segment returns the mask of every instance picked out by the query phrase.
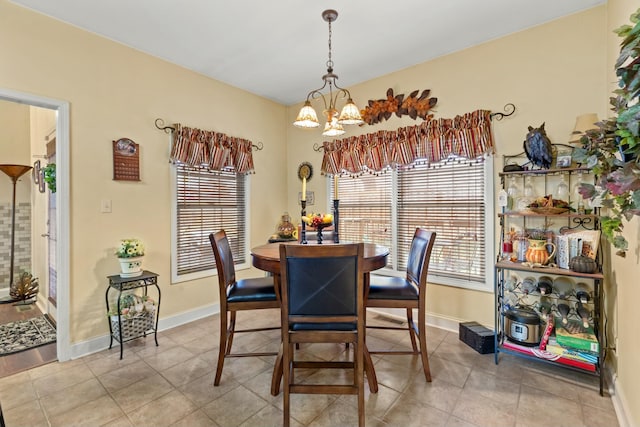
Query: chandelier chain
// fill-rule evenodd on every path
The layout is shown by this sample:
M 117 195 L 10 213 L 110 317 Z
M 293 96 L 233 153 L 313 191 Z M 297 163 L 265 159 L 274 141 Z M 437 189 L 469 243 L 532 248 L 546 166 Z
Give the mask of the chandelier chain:
M 328 60 L 326 64 L 328 69 L 332 71 L 333 67 L 332 54 L 332 31 L 331 20 L 329 20 L 328 24 L 329 28 L 328 49 L 329 47 L 328 56 Z

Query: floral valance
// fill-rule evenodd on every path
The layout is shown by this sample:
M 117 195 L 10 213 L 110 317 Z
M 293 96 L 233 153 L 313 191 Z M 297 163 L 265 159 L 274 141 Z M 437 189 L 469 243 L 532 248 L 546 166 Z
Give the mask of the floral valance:
M 491 130 L 490 110 L 477 110 L 451 119 L 436 119 L 425 121 L 418 125 L 405 127 L 394 130 L 381 130 L 376 132 L 323 143 L 324 155 L 321 170 L 323 174 L 334 175 L 344 173 L 358 175 L 366 171 L 376 172 L 391 167 L 407 167 L 419 161 L 435 163 L 446 159 L 452 155 L 469 159 L 475 159 L 485 155 L 494 153 L 494 142 Z
M 171 162 L 187 165 L 196 168 L 203 168 L 213 171 L 234 171 L 241 174 L 253 173 L 254 167 L 252 152 L 252 142 L 242 138 L 228 136 L 222 133 L 186 127 L 175 123 L 172 135 L 172 141 L 170 157 Z

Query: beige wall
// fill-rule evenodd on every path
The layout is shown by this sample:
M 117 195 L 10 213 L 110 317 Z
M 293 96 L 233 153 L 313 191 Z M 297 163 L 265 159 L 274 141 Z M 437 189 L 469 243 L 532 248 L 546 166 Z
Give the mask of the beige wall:
M 638 354 L 640 354 L 640 336 L 635 319 L 637 312 L 638 273 L 640 264 L 640 229 L 637 215 L 631 222 L 625 223 L 624 234 L 630 245 L 626 258 L 610 255 L 612 269 L 607 281 L 607 305 L 614 308 L 609 313 L 612 326 L 608 331 L 611 338 L 610 345 L 616 349 L 611 360 L 616 367 L 617 377 L 616 389 L 628 416 L 628 425 L 640 426 L 640 372 L 638 368 Z M 608 53 L 607 58 L 607 72 L 608 92 L 617 88 L 614 65 L 620 51 L 620 38 L 612 31 L 624 24 L 630 24 L 629 16 L 639 7 L 637 0 L 614 0 L 607 3 L 607 23 L 606 28 Z
M 496 174 L 502 167 L 501 156 L 520 153 L 528 125 L 538 126 L 544 122 L 549 138 L 556 143 L 566 143 L 575 123 L 576 115 L 587 112 L 596 112 L 602 117 L 607 109 L 603 101 L 607 88 L 604 80 L 606 39 L 603 29 L 606 23 L 604 6 L 594 9 L 464 50 L 349 88 L 354 99 L 362 109 L 369 99 L 385 98 L 387 88 L 392 88 L 396 94 L 408 94 L 414 90 L 431 89 L 431 95 L 438 98 L 435 116 L 447 118 L 478 109 L 501 111 L 505 103 L 514 103 L 518 109 L 513 116 L 494 122 L 493 127 L 498 154 L 495 158 Z M 456 321 L 474 320 L 489 326 L 494 324 L 494 305 L 492 293 L 471 291 L 446 286 L 432 285 L 429 291 L 427 307 L 430 315 Z M 287 131 L 289 165 L 288 180 L 290 213 L 296 211 L 295 200 L 300 189 L 296 179 L 295 168 L 302 161 L 311 161 L 318 172 L 307 188 L 316 192 L 316 198 L 320 203 L 316 210 L 326 210 L 326 181 L 319 173 L 323 155 L 312 150 L 313 144 L 322 144 L 323 138 L 319 130 L 301 130 L 289 125 Z M 347 129 L 348 135 L 417 124 L 409 118 L 393 118 L 378 125 Z M 292 122 L 301 106 L 297 105 L 288 108 L 288 122 Z M 336 57 L 336 72 L 340 75 L 340 59 Z
M 70 141 L 71 259 L 70 283 L 71 343 L 107 334 L 104 303 L 105 277 L 120 270 L 113 253 L 120 238 L 135 236 L 143 239 L 147 248 L 145 267 L 160 274 L 162 293 L 161 317 L 166 317 L 217 302 L 217 279 L 211 278 L 170 285 L 170 186 L 168 158 L 168 136 L 154 127 L 155 118 L 218 131 L 263 143 L 265 149 L 254 154 L 256 174 L 250 176 L 251 194 L 250 245 L 263 243 L 272 232 L 282 211 L 286 209 L 285 170 L 281 167 L 285 150 L 285 107 L 213 80 L 0 0 L 0 51 L 5 59 L 0 72 L 0 87 L 70 101 Z M 141 144 L 140 183 L 112 181 L 111 141 L 126 136 Z M 112 200 L 113 214 L 100 214 L 100 202 L 104 199 Z M 252 118 L 248 124 L 242 117 Z
M 0 164 L 8 164 L 31 165 L 29 141 L 30 136 L 29 125 L 29 106 L 0 100 L 0 128 L 3 132 L 0 136 Z M 29 172 L 18 179 L 16 186 L 16 203 L 20 203 L 29 202 L 31 195 L 32 178 Z M 0 202 L 11 204 L 13 191 L 12 179 L 0 171 Z
M 314 210 L 326 210 L 326 179 L 319 174 L 322 156 L 311 148 L 323 141 L 319 131 L 303 131 L 290 126 L 300 105 L 287 108 L 15 6 L 0 0 L 0 50 L 7 59 L 0 70 L 0 87 L 69 101 L 71 105 L 71 342 L 76 342 L 105 334 L 107 326 L 103 316 L 105 277 L 118 269 L 112 253 L 119 238 L 134 235 L 143 239 L 148 247 L 146 267 L 160 273 L 163 293 L 162 316 L 169 316 L 217 302 L 214 279 L 169 285 L 170 211 L 168 151 L 168 136 L 153 127 L 155 118 L 223 132 L 264 142 L 265 150 L 255 153 L 256 175 L 251 176 L 251 245 L 261 243 L 272 233 L 281 213 L 286 210 L 297 220 L 297 194 L 301 187 L 295 173 L 301 161 L 310 161 L 315 167 L 315 175 L 307 187 L 317 195 Z M 496 172 L 501 168 L 501 155 L 520 153 L 527 126 L 544 123 L 552 142 L 565 143 L 579 113 L 594 112 L 606 117 L 612 78 L 610 69 L 618 48 L 609 31 L 625 22 L 635 6 L 633 0 L 614 0 L 605 5 L 360 84 L 350 89 L 356 102 L 363 107 L 368 99 L 382 98 L 390 86 L 397 94 L 430 88 L 439 99 L 435 117 L 451 117 L 477 109 L 500 111 L 507 102 L 515 103 L 517 110 L 514 116 L 493 123 L 497 147 Z M 618 350 L 612 362 L 618 366 L 618 386 L 627 403 L 640 401 L 640 375 L 634 366 L 635 355 L 640 353 L 639 335 L 633 329 L 633 282 L 640 256 L 637 219 L 625 228 L 631 247 L 627 258 L 611 260 L 613 281 L 608 286 L 608 314 Z M 433 316 L 451 320 L 474 320 L 493 325 L 493 294 L 435 285 L 430 288 L 428 311 Z M 126 136 L 141 144 L 141 183 L 112 182 L 110 141 Z M 415 124 L 413 120 L 393 118 L 384 124 L 352 130 L 351 134 Z M 113 214 L 101 214 L 99 207 L 101 199 L 113 200 Z M 630 407 L 633 425 L 640 425 L 640 409 Z M 253 117 L 248 127 L 240 116 Z M 336 72 L 340 75 L 340 58 L 336 58 Z

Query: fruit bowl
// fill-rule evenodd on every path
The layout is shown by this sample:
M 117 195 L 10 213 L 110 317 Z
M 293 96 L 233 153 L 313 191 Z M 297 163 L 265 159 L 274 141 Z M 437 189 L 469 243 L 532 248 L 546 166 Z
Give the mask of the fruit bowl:
M 311 214 L 306 216 L 301 217 L 302 221 L 304 221 L 306 225 L 316 228 L 322 227 L 323 228 L 328 226 L 333 223 L 333 214 L 315 214 Z

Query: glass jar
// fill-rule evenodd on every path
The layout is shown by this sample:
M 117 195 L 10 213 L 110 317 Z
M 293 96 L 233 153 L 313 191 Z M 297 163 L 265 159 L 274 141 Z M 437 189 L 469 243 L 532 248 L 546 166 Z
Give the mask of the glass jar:
M 290 216 L 286 211 L 281 217 L 281 221 L 278 226 L 277 233 L 280 238 L 293 238 L 293 234 L 296 227 L 291 223 Z

